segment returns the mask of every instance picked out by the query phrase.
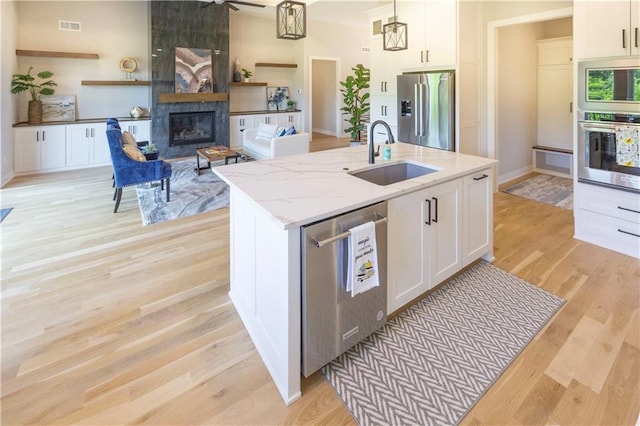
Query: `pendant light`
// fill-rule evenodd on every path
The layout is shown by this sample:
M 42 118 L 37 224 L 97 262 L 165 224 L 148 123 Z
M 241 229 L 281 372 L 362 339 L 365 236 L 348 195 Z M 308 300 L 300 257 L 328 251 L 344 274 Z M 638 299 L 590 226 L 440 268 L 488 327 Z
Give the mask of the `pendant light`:
M 397 21 L 396 6 L 396 0 L 393 1 L 394 9 L 393 21 L 383 26 L 383 50 L 393 51 L 406 50 L 408 47 L 408 25 Z
M 300 2 L 289 0 L 285 0 L 277 5 L 276 12 L 277 38 L 296 40 L 306 37 L 306 4 Z

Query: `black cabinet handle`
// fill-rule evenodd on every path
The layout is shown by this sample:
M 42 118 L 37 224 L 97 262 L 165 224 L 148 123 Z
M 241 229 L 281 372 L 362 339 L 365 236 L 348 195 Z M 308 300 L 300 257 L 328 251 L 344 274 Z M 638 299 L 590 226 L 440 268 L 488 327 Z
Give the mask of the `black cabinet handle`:
M 634 236 L 640 238 L 640 235 L 638 234 L 637 234 L 630 232 L 619 229 L 618 228 L 618 232 L 629 235 Z
M 626 29 L 622 29 L 622 47 L 625 48 L 626 48 Z
M 478 177 L 474 177 L 473 180 L 478 181 L 489 177 L 487 176 L 489 175 L 485 174 L 481 175 L 483 176 Z
M 623 206 L 618 206 L 617 208 L 624 211 L 627 211 L 640 214 L 640 211 L 634 210 L 629 208 L 621 207 Z
M 428 219 L 424 222 L 426 223 L 424 224 L 431 225 L 431 200 L 427 199 L 425 199 L 425 201 L 428 205 Z
M 438 200 L 436 197 L 432 197 L 432 198 L 434 202 L 435 216 L 434 214 L 433 222 L 436 223 L 438 222 Z

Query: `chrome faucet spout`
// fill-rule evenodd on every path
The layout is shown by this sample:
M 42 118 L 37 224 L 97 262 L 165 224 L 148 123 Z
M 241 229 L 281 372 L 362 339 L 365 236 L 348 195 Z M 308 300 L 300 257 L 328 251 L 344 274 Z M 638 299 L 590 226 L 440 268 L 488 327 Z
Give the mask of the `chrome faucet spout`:
M 375 162 L 374 144 L 374 140 L 373 136 L 375 127 L 379 124 L 383 125 L 385 128 L 387 133 L 388 139 L 387 143 L 396 143 L 391 130 L 389 126 L 385 121 L 381 120 L 377 120 L 372 123 L 370 127 L 369 144 L 369 164 L 374 164 Z

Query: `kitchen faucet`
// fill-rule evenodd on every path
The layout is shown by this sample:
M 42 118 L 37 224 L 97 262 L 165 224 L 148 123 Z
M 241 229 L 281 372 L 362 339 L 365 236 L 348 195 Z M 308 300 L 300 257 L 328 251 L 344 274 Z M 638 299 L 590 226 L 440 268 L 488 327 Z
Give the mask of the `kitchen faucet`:
M 374 133 L 374 129 L 378 124 L 382 124 L 385 128 L 387 132 L 388 139 L 387 143 L 391 144 L 395 142 L 392 132 L 389 126 L 385 121 L 381 120 L 377 120 L 372 123 L 370 127 L 369 144 L 369 164 L 374 164 L 375 162 L 374 143 L 374 139 L 373 137 Z

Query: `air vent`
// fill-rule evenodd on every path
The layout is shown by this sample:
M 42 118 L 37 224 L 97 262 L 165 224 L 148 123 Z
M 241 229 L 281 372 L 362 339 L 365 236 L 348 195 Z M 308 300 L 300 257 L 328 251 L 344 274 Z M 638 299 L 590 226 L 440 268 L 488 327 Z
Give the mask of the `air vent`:
M 81 30 L 81 23 L 79 22 L 65 21 L 60 20 L 62 21 L 59 21 L 59 30 L 64 31 L 73 31 L 80 32 Z

